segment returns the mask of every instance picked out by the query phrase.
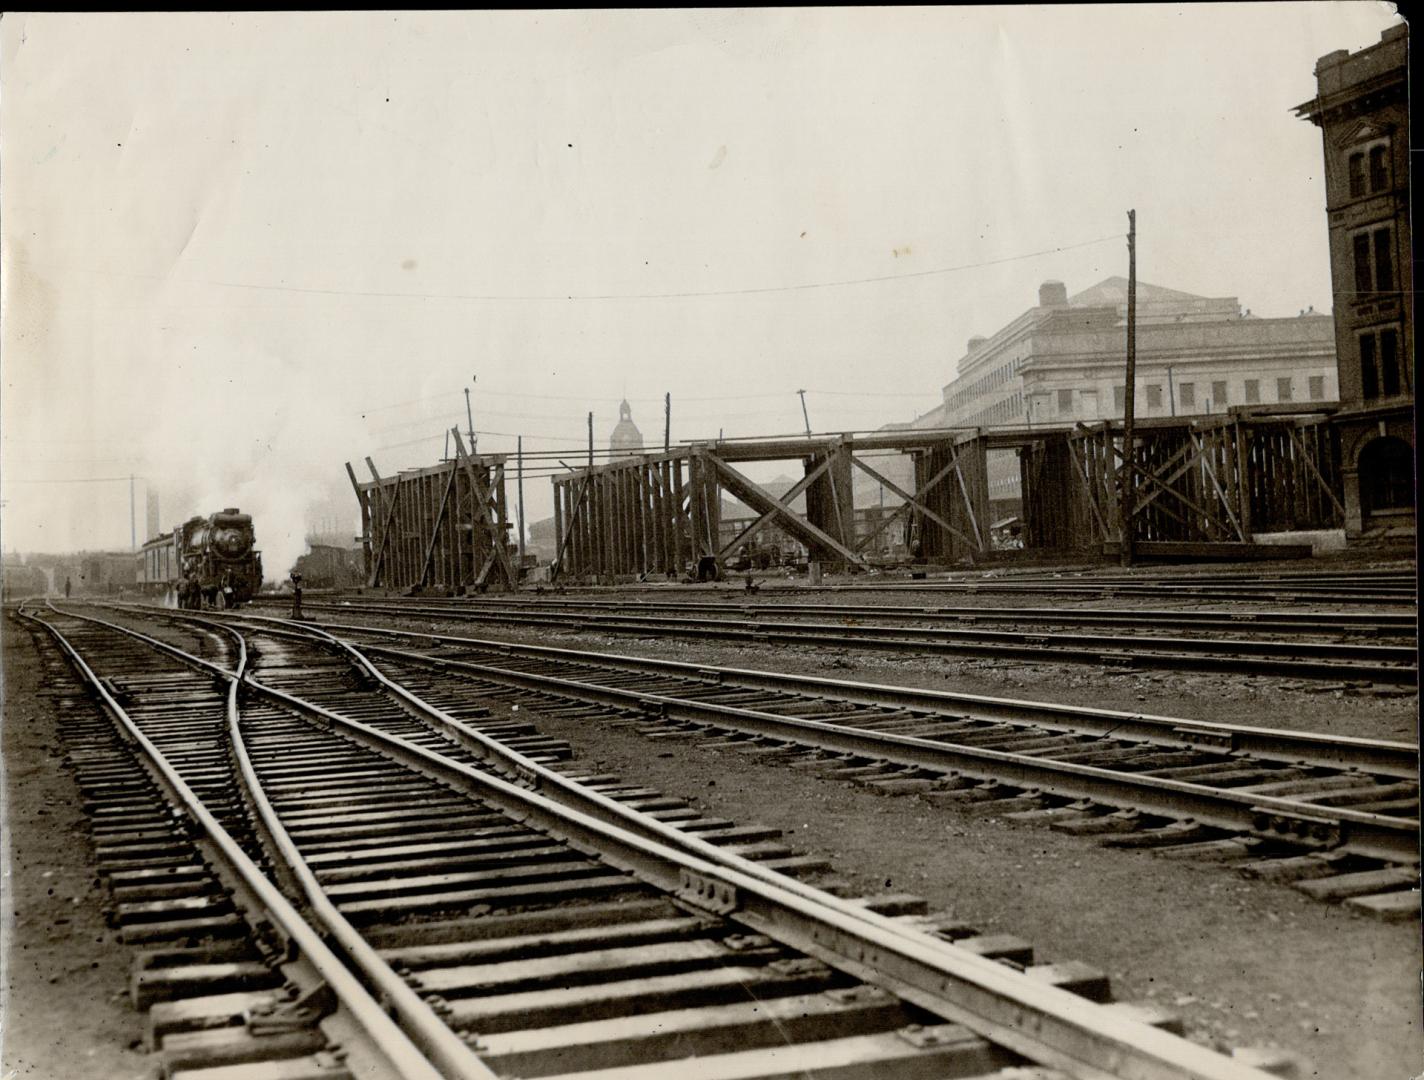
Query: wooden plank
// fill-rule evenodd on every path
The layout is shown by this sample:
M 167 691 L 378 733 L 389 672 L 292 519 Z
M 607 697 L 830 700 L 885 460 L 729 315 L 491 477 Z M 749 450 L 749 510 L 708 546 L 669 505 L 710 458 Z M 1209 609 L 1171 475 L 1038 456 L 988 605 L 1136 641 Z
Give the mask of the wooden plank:
M 748 539 L 759 531 L 777 515 L 777 509 L 771 509 L 762 514 L 744 529 L 718 552 L 719 559 L 727 556 Z M 825 458 L 813 471 L 809 472 L 778 500 L 787 512 L 794 513 L 790 506 L 791 502 L 830 468 L 830 458 Z
M 865 537 L 863 542 L 856 546 L 859 551 L 894 520 L 913 506 L 948 531 L 960 536 L 968 542 L 975 542 L 922 502 L 927 493 L 954 468 L 953 462 L 941 468 L 923 487 L 917 488 L 915 495 L 911 495 L 861 460 L 852 455 L 850 460 L 853 464 L 884 485 L 905 501 Z
M 733 495 L 754 509 L 763 512 L 770 510 L 781 516 L 787 531 L 800 538 L 812 548 L 821 547 L 858 566 L 865 566 L 865 558 L 857 552 L 850 550 L 819 528 L 789 511 L 764 489 L 710 452 L 705 452 L 703 459 L 711 463 L 716 473 L 722 477 Z
M 452 432 L 458 460 L 470 481 L 472 494 L 477 507 L 479 523 L 488 534 L 495 562 L 504 578 L 507 588 L 517 589 L 518 578 L 509 558 L 503 526 L 504 522 L 489 498 L 476 471 L 474 463 L 466 452 L 460 432 L 456 427 Z
M 418 584 L 423 585 L 430 570 L 441 526 L 445 519 L 445 515 L 449 499 L 453 486 L 456 471 L 452 468 L 439 505 L 426 549 Z
M 400 488 L 397 482 L 388 507 L 385 520 L 378 543 L 378 548 L 367 583 L 368 587 L 374 587 L 378 581 L 389 542 L 395 518 L 395 512 L 399 503 Z M 381 490 L 383 483 L 370 458 L 366 457 L 366 462 L 375 479 L 377 488 Z

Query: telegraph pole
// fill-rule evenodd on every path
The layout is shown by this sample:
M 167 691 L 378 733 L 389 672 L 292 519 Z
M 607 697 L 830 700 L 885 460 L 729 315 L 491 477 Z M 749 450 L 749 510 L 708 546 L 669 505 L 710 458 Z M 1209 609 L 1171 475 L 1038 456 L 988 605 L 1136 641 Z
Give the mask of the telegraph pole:
M 812 433 L 805 400 L 805 395 L 806 391 L 803 389 L 796 391 L 800 397 L 803 414 L 803 418 L 805 422 L 805 433 L 808 438 Z
M 130 482 L 130 505 L 131 527 L 131 551 L 137 551 L 136 538 L 135 495 L 135 478 L 132 473 L 129 478 Z
M 1135 209 L 1128 211 L 1129 227 L 1127 242 L 1129 261 L 1127 312 L 1126 367 L 1124 403 L 1123 465 L 1121 471 L 1121 520 L 1120 565 L 1130 567 L 1133 562 L 1133 521 L 1135 488 L 1133 472 L 1133 429 L 1135 413 L 1135 360 L 1136 282 L 1136 240 Z
M 476 436 L 473 427 L 471 400 L 471 393 L 470 388 L 466 387 L 464 391 L 467 409 L 467 417 L 468 435 L 470 443 L 470 450 L 472 455 L 476 453 Z M 472 377 L 472 382 L 477 381 L 477 376 Z
M 525 552 L 524 496 L 522 447 L 522 435 L 518 435 L 517 440 L 517 491 L 518 503 L 517 507 L 518 525 L 518 553 L 522 570 Z
M 593 412 L 589 411 L 587 419 L 588 433 L 588 467 L 591 472 L 593 465 L 594 450 L 593 437 Z
M 670 452 L 670 391 L 665 394 L 665 421 L 664 444 L 664 453 Z

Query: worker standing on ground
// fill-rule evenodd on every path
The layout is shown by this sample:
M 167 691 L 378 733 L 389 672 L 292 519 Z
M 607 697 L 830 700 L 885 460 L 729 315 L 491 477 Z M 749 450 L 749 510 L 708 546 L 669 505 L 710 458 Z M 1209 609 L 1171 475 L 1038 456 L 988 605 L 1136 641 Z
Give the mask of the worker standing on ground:
M 64 593 L 66 600 L 71 596 L 71 579 L 67 576 L 64 582 Z
M 302 589 L 301 583 L 302 577 L 300 573 L 292 572 L 290 578 L 293 588 L 293 603 L 291 615 L 292 620 L 303 620 L 303 616 L 301 607 Z

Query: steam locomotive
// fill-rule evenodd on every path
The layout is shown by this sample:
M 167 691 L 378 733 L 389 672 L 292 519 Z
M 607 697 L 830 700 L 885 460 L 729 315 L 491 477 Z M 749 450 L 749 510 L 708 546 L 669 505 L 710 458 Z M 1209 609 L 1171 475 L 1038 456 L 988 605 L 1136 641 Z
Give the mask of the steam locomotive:
M 146 542 L 139 553 L 138 584 L 146 594 L 163 596 L 167 602 L 181 608 L 232 606 L 251 600 L 262 584 L 261 553 L 255 550 L 255 536 L 250 515 L 240 513 L 235 507 L 204 517 L 194 517 L 168 533 L 161 534 Z

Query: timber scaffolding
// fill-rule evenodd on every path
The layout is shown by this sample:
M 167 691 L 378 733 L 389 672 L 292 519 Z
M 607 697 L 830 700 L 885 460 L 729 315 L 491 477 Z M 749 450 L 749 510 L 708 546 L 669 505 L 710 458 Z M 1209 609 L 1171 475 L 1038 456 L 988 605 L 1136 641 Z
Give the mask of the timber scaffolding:
M 458 429 L 451 432 L 456 457 L 433 466 L 382 476 L 368 456 L 364 461 L 373 479 L 361 482 L 349 462 L 346 469 L 360 506 L 366 587 L 397 589 L 439 588 L 454 591 L 517 588 L 518 576 L 510 551 L 504 455 L 475 455 L 468 453 Z
M 555 574 L 610 580 L 620 576 L 683 575 L 711 557 L 720 566 L 760 534 L 776 530 L 805 548 L 809 559 L 839 570 L 898 563 L 973 563 L 991 554 L 988 454 L 999 450 L 1019 453 L 1024 547 L 1041 551 L 1109 552 L 1122 540 L 1123 441 L 1122 423 L 1107 421 L 1092 425 L 886 431 L 757 440 L 703 441 L 554 475 Z M 1133 543 L 1194 546 L 1199 555 L 1246 552 L 1258 534 L 1339 528 L 1343 524 L 1338 436 L 1328 420 L 1333 407 L 1234 407 L 1229 414 L 1139 421 L 1133 440 Z M 746 476 L 739 464 L 800 459 L 804 476 L 779 498 Z M 853 479 L 858 469 L 900 502 L 870 517 L 855 507 Z M 907 454 L 913 463 L 911 490 L 904 489 L 865 459 L 889 453 Z M 898 524 L 906 538 L 903 557 L 890 561 L 867 554 L 880 536 Z M 722 526 L 723 491 L 748 507 L 755 516 L 732 536 Z M 804 514 L 791 505 L 804 495 Z

